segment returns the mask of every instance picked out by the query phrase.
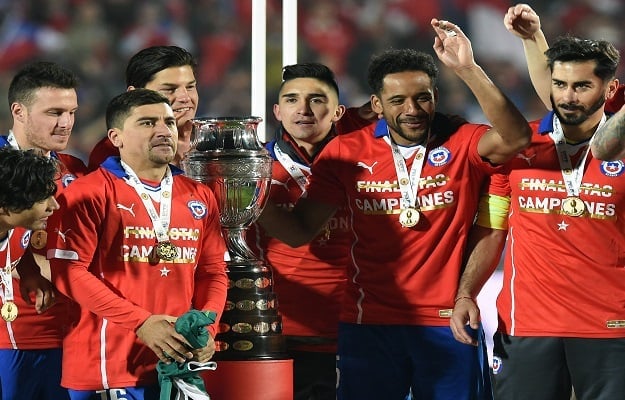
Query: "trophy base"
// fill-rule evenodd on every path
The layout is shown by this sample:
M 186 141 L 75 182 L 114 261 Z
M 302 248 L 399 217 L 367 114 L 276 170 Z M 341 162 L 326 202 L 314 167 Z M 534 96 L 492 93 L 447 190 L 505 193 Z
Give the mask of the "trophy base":
M 276 294 L 272 292 L 273 284 L 272 272 L 269 266 L 258 260 L 234 260 L 227 262 L 227 272 L 229 283 L 226 304 L 215 340 L 216 346 L 216 351 L 213 359 L 217 361 L 224 360 L 278 360 L 290 358 L 287 351 L 286 341 L 282 333 L 282 324 L 281 317 L 278 312 L 278 300 Z
M 290 358 L 286 350 L 286 343 L 285 338 L 281 335 L 236 335 L 218 334 L 215 340 L 217 349 L 213 357 L 214 361 L 227 360 L 273 360 L 286 359 Z

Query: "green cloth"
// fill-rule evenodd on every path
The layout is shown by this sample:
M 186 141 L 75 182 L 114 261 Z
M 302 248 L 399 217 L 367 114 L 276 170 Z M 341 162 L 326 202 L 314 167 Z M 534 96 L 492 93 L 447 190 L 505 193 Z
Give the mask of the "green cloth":
M 182 363 L 172 362 L 168 364 L 159 360 L 157 365 L 157 369 L 160 388 L 160 400 L 172 400 L 172 392 L 176 398 L 193 398 L 204 399 L 209 398 L 206 392 L 203 379 L 198 374 L 198 370 L 209 369 L 214 369 L 215 363 L 184 362 Z M 175 330 L 185 337 L 194 350 L 206 346 L 209 336 L 206 326 L 215 322 L 217 314 L 212 311 L 207 311 L 191 310 L 178 318 L 175 324 Z M 186 392 L 189 387 L 193 392 L 199 393 L 198 397 L 189 396 L 179 392 Z M 187 389 L 182 390 L 183 387 Z

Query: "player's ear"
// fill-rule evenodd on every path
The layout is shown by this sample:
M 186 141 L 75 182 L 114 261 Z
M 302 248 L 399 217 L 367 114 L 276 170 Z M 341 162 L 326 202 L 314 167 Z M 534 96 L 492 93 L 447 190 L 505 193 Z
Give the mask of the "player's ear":
M 344 105 L 338 105 L 336 110 L 332 119 L 333 122 L 336 122 L 344 115 L 346 108 Z
M 14 119 L 15 120 L 23 124 L 25 121 L 27 117 L 27 109 L 25 105 L 19 102 L 15 102 L 11 104 L 10 109 L 12 115 Z
M 280 108 L 279 104 L 274 104 L 273 107 L 273 113 L 276 120 L 281 122 L 282 120 L 281 114 L 280 112 Z
M 121 135 L 121 131 L 117 128 L 112 128 L 108 130 L 107 135 L 109 139 L 114 146 L 118 148 L 122 147 L 123 143 Z

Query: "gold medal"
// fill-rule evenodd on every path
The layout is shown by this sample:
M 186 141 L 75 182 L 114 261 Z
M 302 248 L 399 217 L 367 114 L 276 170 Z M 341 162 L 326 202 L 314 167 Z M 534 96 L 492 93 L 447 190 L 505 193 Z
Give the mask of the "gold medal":
M 9 301 L 5 302 L 0 310 L 0 314 L 5 321 L 10 322 L 14 321 L 17 318 L 18 314 L 18 309 L 16 305 L 12 301 Z
M 164 241 L 156 243 L 156 255 L 159 259 L 167 261 L 173 261 L 178 257 L 178 253 L 177 248 L 174 244 L 169 241 Z
M 413 227 L 418 224 L 420 217 L 420 213 L 416 208 L 408 207 L 410 208 L 403 209 L 400 214 L 399 219 L 400 224 L 404 227 Z
M 580 198 L 573 196 L 568 197 L 562 201 L 561 209 L 564 214 L 575 217 L 583 215 L 585 211 L 585 204 Z
M 30 241 L 31 246 L 36 249 L 42 249 L 46 246 L 47 240 L 47 232 L 44 230 L 36 230 L 32 232 L 32 233 Z

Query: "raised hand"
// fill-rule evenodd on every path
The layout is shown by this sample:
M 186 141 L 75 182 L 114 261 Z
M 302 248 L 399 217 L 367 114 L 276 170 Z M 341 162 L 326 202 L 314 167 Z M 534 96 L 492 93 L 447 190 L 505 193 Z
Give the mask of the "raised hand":
M 510 7 L 504 17 L 504 26 L 513 34 L 523 39 L 527 39 L 533 37 L 541 28 L 540 19 L 538 15 L 529 5 L 523 3 Z
M 436 34 L 433 47 L 439 59 L 448 67 L 457 71 L 461 69 L 475 66 L 471 44 L 469 40 L 460 28 L 456 25 L 450 22 L 436 19 L 432 19 L 431 24 Z

